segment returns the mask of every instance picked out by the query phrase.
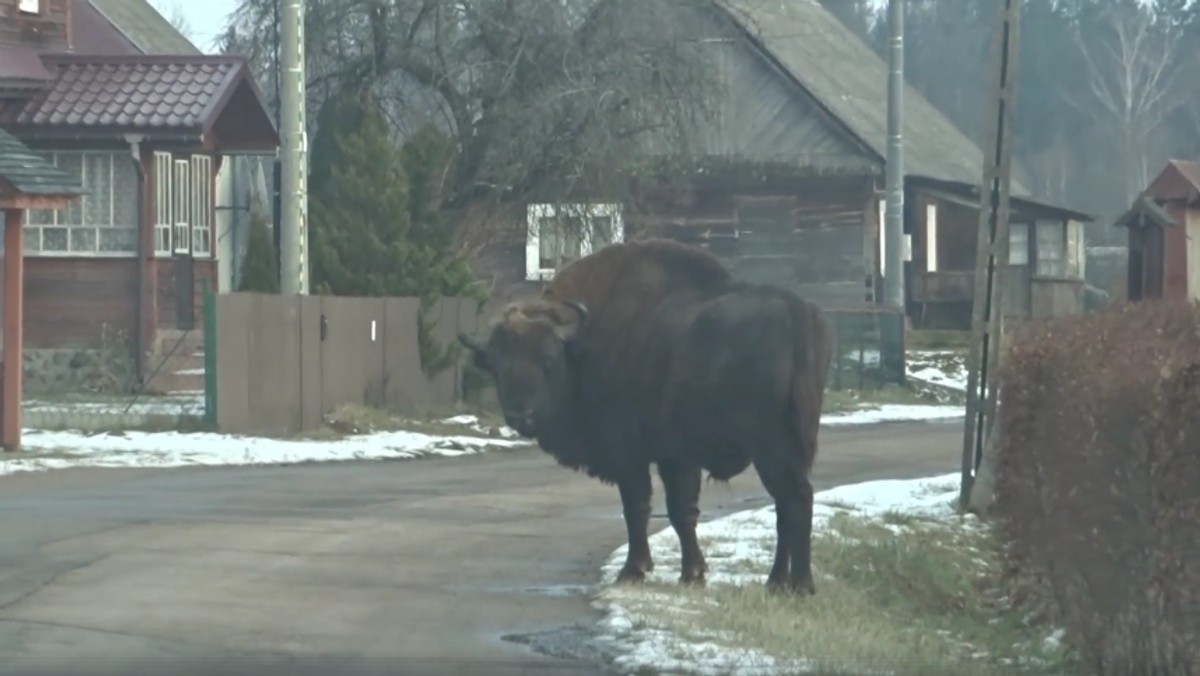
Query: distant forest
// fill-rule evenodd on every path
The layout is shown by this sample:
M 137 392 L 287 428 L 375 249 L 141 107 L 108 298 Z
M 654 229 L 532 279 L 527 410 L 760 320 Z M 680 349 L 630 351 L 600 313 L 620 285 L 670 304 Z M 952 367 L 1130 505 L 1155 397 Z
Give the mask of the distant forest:
M 1089 229 L 1089 243 L 1095 246 L 1123 244 L 1123 233 L 1109 226 L 1170 158 L 1195 159 L 1200 153 L 1200 25 L 1200 2 L 1193 0 L 1024 0 L 1019 38 L 1019 64 L 1014 138 L 1023 180 L 1038 196 L 1093 214 L 1098 222 Z M 971 137 L 979 140 L 984 123 L 990 47 L 997 3 L 983 0 L 908 0 L 905 22 L 905 78 Z M 885 56 L 887 25 L 879 0 L 820 0 L 829 9 Z

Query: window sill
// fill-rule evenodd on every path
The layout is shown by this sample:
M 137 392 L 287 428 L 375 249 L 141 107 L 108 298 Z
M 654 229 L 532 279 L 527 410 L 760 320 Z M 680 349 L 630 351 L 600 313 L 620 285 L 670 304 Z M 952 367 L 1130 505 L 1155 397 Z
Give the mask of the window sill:
M 36 251 L 24 253 L 26 258 L 52 258 L 75 259 L 120 259 L 137 258 L 137 252 L 79 252 L 57 251 Z
M 550 269 L 543 269 L 535 272 L 526 274 L 525 281 L 550 281 L 556 273 L 556 270 Z

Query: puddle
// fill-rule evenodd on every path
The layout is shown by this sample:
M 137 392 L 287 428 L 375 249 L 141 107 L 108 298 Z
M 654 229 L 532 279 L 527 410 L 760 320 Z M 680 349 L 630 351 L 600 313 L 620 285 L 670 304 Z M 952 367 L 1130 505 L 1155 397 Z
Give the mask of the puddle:
M 591 593 L 591 588 L 587 585 L 550 585 L 546 586 L 535 586 L 520 588 L 513 590 L 522 593 L 534 594 L 554 598 L 582 597 L 587 596 Z
M 490 586 L 482 588 L 482 591 L 495 594 L 524 594 L 563 599 L 570 598 L 587 598 L 593 591 L 591 585 L 567 584 L 555 585 L 513 586 Z M 475 587 L 475 591 L 481 588 Z
M 604 641 L 600 641 L 592 629 L 581 624 L 577 624 L 553 630 L 520 634 L 509 634 L 501 636 L 502 640 L 524 646 L 535 652 L 553 658 L 586 662 L 614 674 L 620 673 L 612 670 L 611 666 L 620 653 Z

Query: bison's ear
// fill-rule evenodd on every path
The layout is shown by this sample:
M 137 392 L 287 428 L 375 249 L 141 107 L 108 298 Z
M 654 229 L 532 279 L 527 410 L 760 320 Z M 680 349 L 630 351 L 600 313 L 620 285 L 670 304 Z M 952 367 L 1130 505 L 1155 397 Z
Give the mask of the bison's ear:
M 472 360 L 476 367 L 486 371 L 488 367 L 486 348 L 476 337 L 465 333 L 458 333 L 458 340 L 469 350 Z

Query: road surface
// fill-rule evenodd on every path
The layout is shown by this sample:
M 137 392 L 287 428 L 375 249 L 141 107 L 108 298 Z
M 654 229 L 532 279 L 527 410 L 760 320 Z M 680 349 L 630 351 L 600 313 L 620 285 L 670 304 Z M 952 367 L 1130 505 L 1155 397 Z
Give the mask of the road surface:
M 597 661 L 563 660 L 501 638 L 510 634 L 549 632 L 565 647 L 579 631 L 555 631 L 595 621 L 586 593 L 601 564 L 626 537 L 616 490 L 560 467 L 538 450 L 532 448 L 463 458 L 292 466 L 130 470 L 75 469 L 0 477 L 0 672 L 5 675 L 296 674 L 363 676 L 377 674 L 604 674 Z M 818 489 L 861 480 L 914 477 L 956 471 L 961 424 L 912 423 L 824 429 L 815 472 Z M 767 504 L 755 473 L 748 471 L 727 485 L 705 485 L 702 518 Z M 652 530 L 667 528 L 658 481 Z

